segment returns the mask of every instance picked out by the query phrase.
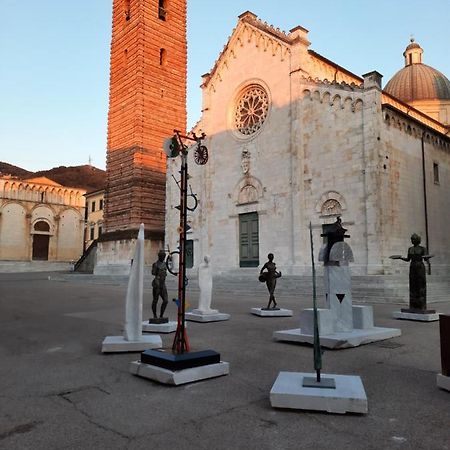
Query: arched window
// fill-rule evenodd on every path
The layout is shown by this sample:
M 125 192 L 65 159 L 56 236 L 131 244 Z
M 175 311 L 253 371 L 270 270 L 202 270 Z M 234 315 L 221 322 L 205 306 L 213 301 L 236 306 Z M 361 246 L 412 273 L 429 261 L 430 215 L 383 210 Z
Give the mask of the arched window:
M 44 221 L 39 221 L 35 223 L 34 228 L 35 231 L 44 232 L 48 232 L 50 231 L 50 227 L 48 223 Z

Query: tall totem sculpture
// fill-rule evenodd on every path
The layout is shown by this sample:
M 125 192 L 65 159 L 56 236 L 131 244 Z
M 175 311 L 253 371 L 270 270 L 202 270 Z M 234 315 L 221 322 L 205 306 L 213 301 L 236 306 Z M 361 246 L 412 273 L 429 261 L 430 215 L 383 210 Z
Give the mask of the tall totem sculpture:
M 221 361 L 219 353 L 213 350 L 192 351 L 191 353 L 185 325 L 186 301 L 186 234 L 188 230 L 187 217 L 187 210 L 193 211 L 197 206 L 196 197 L 193 207 L 188 207 L 188 197 L 194 195 L 188 193 L 188 164 L 187 160 L 189 148 L 183 141 L 189 140 L 195 142 L 194 159 L 197 164 L 201 165 L 206 164 L 208 157 L 208 150 L 202 143 L 205 135 L 198 137 L 192 133 L 192 137 L 182 135 L 179 131 L 175 130 L 175 135 L 164 142 L 164 148 L 168 157 L 181 157 L 181 166 L 180 170 L 181 178 L 177 183 L 180 189 L 180 203 L 176 208 L 180 210 L 179 235 L 179 250 L 170 253 L 166 261 L 168 271 L 178 276 L 178 298 L 176 299 L 178 307 L 178 314 L 177 327 L 171 353 L 149 350 L 142 352 L 140 361 L 133 361 L 130 366 L 130 372 L 139 376 L 167 384 L 177 385 L 229 374 L 229 363 Z M 172 266 L 173 256 L 178 255 L 178 271 Z
M 182 140 L 182 139 L 196 142 L 194 157 L 195 162 L 199 165 L 203 165 L 207 163 L 208 159 L 208 149 L 202 144 L 205 134 L 198 137 L 193 132 L 192 137 L 181 135 L 179 131 L 175 129 L 175 135 L 164 142 L 164 147 L 168 157 L 181 157 L 181 179 L 177 183 L 180 189 L 180 205 L 177 206 L 180 212 L 179 233 L 179 250 L 168 255 L 167 263 L 170 272 L 178 276 L 178 297 L 177 301 L 178 309 L 178 313 L 177 328 L 172 348 L 174 353 L 181 354 L 185 352 L 189 352 L 189 344 L 186 332 L 185 324 L 186 302 L 186 234 L 188 230 L 187 217 L 187 210 L 194 211 L 198 204 L 196 200 L 193 207 L 188 207 L 188 164 L 187 159 L 189 147 Z M 174 272 L 170 269 L 171 263 L 171 259 L 174 253 L 179 253 L 179 263 L 178 272 Z

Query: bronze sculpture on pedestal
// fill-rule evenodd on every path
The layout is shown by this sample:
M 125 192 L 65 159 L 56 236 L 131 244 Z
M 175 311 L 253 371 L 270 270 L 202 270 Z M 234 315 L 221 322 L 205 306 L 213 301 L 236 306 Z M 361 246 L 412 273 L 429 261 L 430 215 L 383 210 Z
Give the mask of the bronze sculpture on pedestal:
M 259 279 L 262 282 L 266 282 L 266 285 L 269 292 L 269 301 L 267 307 L 262 309 L 279 309 L 275 300 L 274 293 L 276 286 L 276 279 L 282 276 L 282 274 L 276 270 L 276 264 L 273 262 L 274 256 L 271 252 L 268 255 L 268 260 L 261 269 Z M 271 307 L 272 302 L 273 306 Z
M 149 320 L 149 323 L 167 323 L 169 319 L 164 317 L 164 313 L 168 303 L 168 297 L 167 290 L 165 282 L 167 273 L 167 269 L 165 261 L 165 251 L 161 249 L 158 253 L 158 259 L 152 266 L 152 273 L 155 277 L 152 282 L 153 294 L 152 310 L 153 314 L 153 318 Z M 160 296 L 162 301 L 159 318 L 157 315 L 157 304 Z
M 423 314 L 424 313 L 432 313 L 436 311 L 432 310 L 427 310 L 426 299 L 426 275 L 424 261 L 428 261 L 434 255 L 428 255 L 426 248 L 420 245 L 421 241 L 421 237 L 415 233 L 411 237 L 411 241 L 414 246 L 409 247 L 407 257 L 403 257 L 400 255 L 394 255 L 390 257 L 393 259 L 400 259 L 407 262 L 410 262 L 409 277 L 409 290 L 410 294 L 409 299 L 409 309 L 402 309 L 402 312 L 407 312 Z

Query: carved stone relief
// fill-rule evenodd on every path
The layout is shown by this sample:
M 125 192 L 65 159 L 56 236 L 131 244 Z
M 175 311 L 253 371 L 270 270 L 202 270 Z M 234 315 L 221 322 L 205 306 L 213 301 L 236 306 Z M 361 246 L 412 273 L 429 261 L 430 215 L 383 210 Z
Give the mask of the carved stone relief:
M 338 215 L 342 213 L 342 207 L 340 203 L 337 200 L 333 199 L 327 199 L 323 204 L 321 210 L 321 215 L 325 216 L 332 215 Z
M 241 161 L 241 165 L 242 171 L 244 175 L 248 175 L 250 172 L 250 153 L 248 149 L 246 148 L 244 148 L 243 152 L 242 150 Z
M 238 198 L 238 204 L 244 204 L 256 202 L 258 201 L 258 193 L 256 187 L 250 184 L 247 184 L 240 190 Z

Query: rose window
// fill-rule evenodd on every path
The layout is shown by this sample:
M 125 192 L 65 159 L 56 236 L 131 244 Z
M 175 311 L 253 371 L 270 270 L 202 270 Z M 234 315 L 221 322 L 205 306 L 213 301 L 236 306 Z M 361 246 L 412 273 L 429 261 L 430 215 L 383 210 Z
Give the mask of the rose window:
M 238 131 L 244 135 L 248 136 L 251 135 L 260 129 L 266 118 L 268 113 L 269 102 L 267 93 L 261 86 L 253 85 L 247 88 L 241 95 L 238 100 L 235 112 L 235 125 Z

